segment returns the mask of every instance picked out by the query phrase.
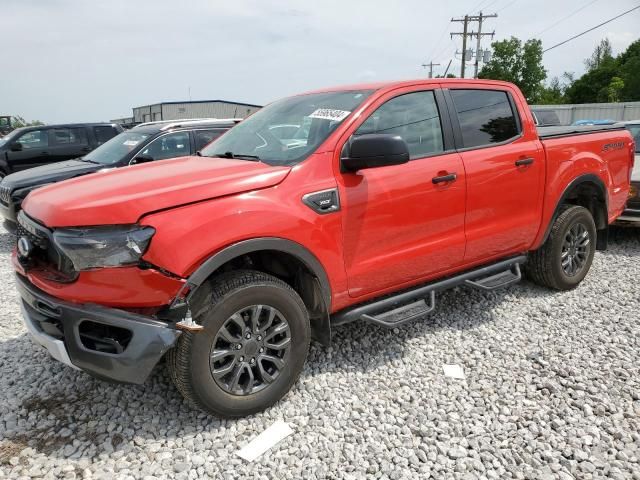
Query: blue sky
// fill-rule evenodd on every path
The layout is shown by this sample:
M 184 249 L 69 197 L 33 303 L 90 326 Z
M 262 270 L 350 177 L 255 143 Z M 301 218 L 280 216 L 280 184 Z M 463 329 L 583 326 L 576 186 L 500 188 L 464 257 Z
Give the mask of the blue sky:
M 460 62 L 454 53 L 460 46 L 459 38 L 450 41 L 449 32 L 459 30 L 460 24 L 449 24 L 450 18 L 482 10 L 486 13 L 498 12 L 499 18 L 487 20 L 483 29 L 496 32 L 496 40 L 514 35 L 524 39 L 538 35 L 546 48 L 639 4 L 637 0 L 538 0 L 454 0 L 447 2 L 422 0 L 370 1 L 350 0 L 296 1 L 232 0 L 187 0 L 180 2 L 161 0 L 0 0 L 4 42 L 0 48 L 3 75 L 0 87 L 0 114 L 12 114 L 47 122 L 98 121 L 131 115 L 131 107 L 165 101 L 193 99 L 225 99 L 262 104 L 290 94 L 331 85 L 370 81 L 414 78 L 427 75 L 421 64 L 431 60 L 444 65 L 435 71 L 440 74 L 451 58 L 453 72 L 459 74 Z M 603 37 L 610 38 L 616 54 L 639 36 L 640 14 L 640 9 L 545 55 L 544 60 L 550 76 L 569 71 L 579 74 L 584 71 L 583 61 Z M 556 22 L 585 5 L 589 6 L 565 21 Z

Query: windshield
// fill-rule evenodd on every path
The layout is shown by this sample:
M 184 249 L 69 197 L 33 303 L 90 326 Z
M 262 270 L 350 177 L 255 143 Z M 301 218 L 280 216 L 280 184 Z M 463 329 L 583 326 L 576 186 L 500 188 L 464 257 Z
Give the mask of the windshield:
M 640 153 L 640 124 L 635 124 L 631 125 L 627 125 L 627 129 L 630 131 L 632 136 L 633 136 L 635 143 L 635 153 Z
M 18 128 L 9 133 L 0 139 L 0 146 L 2 146 L 12 141 L 21 133 L 26 129 L 23 128 Z
M 300 162 L 313 152 L 337 127 L 354 110 L 373 92 L 372 91 L 351 91 L 329 92 L 296 96 L 277 101 L 263 108 L 230 130 L 224 135 L 200 151 L 202 155 L 212 157 L 220 156 L 256 159 L 271 165 L 291 165 Z
M 106 165 L 111 165 L 120 161 L 128 154 L 139 147 L 141 143 L 151 135 L 148 133 L 138 133 L 131 131 L 127 131 L 119 134 L 86 155 L 84 157 L 85 160 Z

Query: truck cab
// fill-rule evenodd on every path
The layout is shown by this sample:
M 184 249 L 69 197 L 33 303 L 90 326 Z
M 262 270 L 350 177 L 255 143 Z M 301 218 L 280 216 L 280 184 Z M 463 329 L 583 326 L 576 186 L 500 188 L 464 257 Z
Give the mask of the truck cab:
M 622 213 L 628 194 L 633 155 L 631 135 L 621 127 L 556 127 L 539 133 L 523 94 L 512 84 L 488 80 L 434 79 L 329 88 L 290 97 L 268 105 L 202 149 L 199 155 L 137 165 L 45 186 L 29 194 L 18 217 L 17 247 L 13 260 L 25 321 L 34 339 L 60 361 L 98 376 L 121 382 L 142 383 L 165 353 L 172 380 L 190 404 L 221 417 L 237 417 L 263 410 L 284 396 L 301 373 L 312 337 L 328 345 L 333 327 L 358 320 L 392 328 L 423 319 L 436 308 L 437 294 L 456 285 L 489 291 L 515 284 L 525 274 L 536 283 L 558 291 L 577 288 L 588 272 L 596 250 L 606 248 L 608 225 Z

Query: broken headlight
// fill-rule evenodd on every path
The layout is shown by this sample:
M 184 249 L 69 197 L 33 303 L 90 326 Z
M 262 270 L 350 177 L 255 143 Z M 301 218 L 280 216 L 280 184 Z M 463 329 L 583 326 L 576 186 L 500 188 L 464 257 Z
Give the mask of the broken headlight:
M 59 250 L 66 255 L 73 264 L 76 271 L 105 267 L 116 267 L 136 264 L 145 252 L 155 231 L 152 227 L 145 227 L 137 225 L 124 225 L 120 226 L 113 226 L 59 229 L 54 232 L 53 237 L 55 243 Z

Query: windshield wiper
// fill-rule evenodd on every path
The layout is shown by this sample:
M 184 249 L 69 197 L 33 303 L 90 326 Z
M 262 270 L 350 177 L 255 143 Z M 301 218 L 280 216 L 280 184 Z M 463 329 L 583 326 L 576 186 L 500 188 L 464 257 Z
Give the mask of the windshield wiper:
M 236 159 L 244 159 L 252 161 L 260 161 L 259 157 L 255 155 L 243 154 L 237 154 L 230 151 L 228 151 L 223 154 L 215 154 L 214 156 L 225 158 Z

